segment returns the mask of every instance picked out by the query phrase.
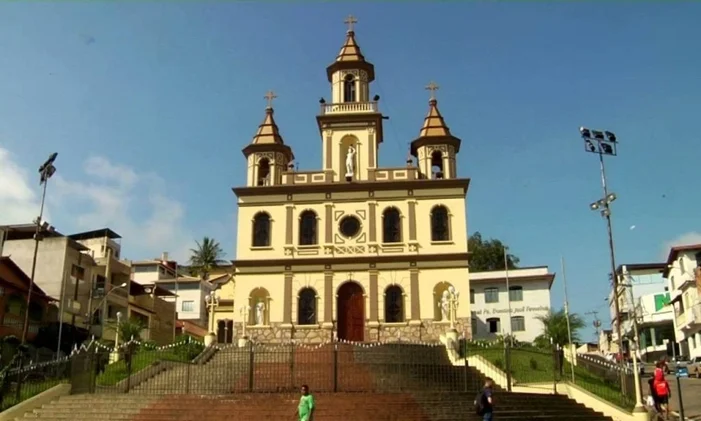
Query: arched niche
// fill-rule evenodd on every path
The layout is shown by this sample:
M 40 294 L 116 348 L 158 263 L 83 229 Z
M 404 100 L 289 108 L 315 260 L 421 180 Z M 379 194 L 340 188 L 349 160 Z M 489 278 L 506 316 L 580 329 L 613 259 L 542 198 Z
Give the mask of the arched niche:
M 253 289 L 249 295 L 249 303 L 250 309 L 248 323 L 250 325 L 266 326 L 270 324 L 270 311 L 271 299 L 269 291 L 261 286 L 257 288 Z M 261 303 L 263 304 L 262 313 L 262 319 L 258 321 L 257 316 L 259 311 L 258 308 Z
M 441 308 L 442 302 L 442 298 L 445 292 L 453 285 L 446 281 L 438 282 L 434 287 L 433 292 L 434 321 L 442 321 L 446 322 L 450 320 L 447 319 L 444 320 Z

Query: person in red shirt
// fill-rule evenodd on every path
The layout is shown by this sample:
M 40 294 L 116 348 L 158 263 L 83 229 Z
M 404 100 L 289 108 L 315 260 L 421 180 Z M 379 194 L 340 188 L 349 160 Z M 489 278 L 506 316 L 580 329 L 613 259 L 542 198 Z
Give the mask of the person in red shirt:
M 669 407 L 670 387 L 664 376 L 664 361 L 659 361 L 654 373 L 653 388 L 655 392 L 653 396 L 655 399 L 655 406 L 663 415 L 665 420 L 669 420 Z

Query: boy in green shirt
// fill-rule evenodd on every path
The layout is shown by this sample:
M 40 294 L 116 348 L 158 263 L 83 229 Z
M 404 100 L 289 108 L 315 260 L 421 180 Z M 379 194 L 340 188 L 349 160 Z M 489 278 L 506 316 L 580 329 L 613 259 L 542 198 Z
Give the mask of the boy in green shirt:
M 299 402 L 297 413 L 300 421 L 313 421 L 313 414 L 315 407 L 314 398 L 309 392 L 309 388 L 307 385 L 303 385 L 301 389 L 302 395 Z

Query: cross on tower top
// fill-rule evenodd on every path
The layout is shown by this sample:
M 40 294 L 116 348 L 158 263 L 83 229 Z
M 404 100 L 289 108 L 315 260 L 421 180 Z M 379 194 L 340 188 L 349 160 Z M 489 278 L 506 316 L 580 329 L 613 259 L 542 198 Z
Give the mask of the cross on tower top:
M 435 99 L 435 90 L 436 92 L 439 88 L 439 87 L 435 82 L 431 81 L 425 88 L 425 89 L 430 91 L 430 99 Z
M 272 108 L 272 103 L 275 98 L 277 98 L 277 95 L 271 90 L 272 91 L 268 91 L 264 97 L 267 101 L 267 108 Z
M 347 18 L 343 21 L 348 25 L 348 31 L 351 32 L 354 30 L 354 24 L 358 22 L 358 20 L 351 14 L 349 14 Z

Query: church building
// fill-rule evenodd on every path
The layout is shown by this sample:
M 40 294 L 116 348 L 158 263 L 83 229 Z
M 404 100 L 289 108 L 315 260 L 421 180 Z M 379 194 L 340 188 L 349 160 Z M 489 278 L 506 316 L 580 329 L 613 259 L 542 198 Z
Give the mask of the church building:
M 455 329 L 469 337 L 471 316 L 467 242 L 466 197 L 470 179 L 458 177 L 456 161 L 462 140 L 451 133 L 438 109 L 433 82 L 427 87 L 431 92 L 427 114 L 415 140 L 405 166 L 384 169 L 377 164 L 383 138 L 383 117 L 377 95 L 372 96 L 371 85 L 376 76 L 374 66 L 362 54 L 352 27 L 356 20 L 349 17 L 345 41 L 335 60 L 326 69 L 330 90 L 330 101 L 322 100 L 317 120 L 322 156 L 321 169 L 301 172 L 295 168 L 294 142 L 285 142 L 275 121 L 272 101 L 276 96 L 270 91 L 265 116 L 250 144 L 242 150 L 247 162 L 247 185 L 234 188 L 238 205 L 237 255 L 235 262 L 235 331 L 239 337 L 245 335 L 253 341 L 318 343 L 335 339 L 363 342 L 395 340 L 435 341 L 450 325 L 445 295 L 451 286 L 459 293 Z

